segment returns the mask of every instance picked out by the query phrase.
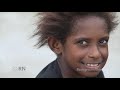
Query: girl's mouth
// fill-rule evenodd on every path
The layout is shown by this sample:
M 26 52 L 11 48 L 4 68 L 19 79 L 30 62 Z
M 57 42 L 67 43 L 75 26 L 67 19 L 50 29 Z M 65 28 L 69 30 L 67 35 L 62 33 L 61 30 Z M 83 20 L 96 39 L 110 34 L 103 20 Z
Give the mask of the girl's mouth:
M 87 63 L 81 62 L 81 64 L 83 64 L 86 69 L 94 70 L 99 69 L 102 63 L 103 62 L 97 63 Z

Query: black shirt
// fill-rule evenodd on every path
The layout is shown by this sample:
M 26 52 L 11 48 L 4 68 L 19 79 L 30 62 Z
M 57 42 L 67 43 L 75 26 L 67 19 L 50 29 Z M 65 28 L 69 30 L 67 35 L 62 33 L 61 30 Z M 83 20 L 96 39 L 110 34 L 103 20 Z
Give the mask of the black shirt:
M 58 64 L 57 60 L 54 61 L 46 66 L 37 76 L 36 78 L 63 78 Z M 101 71 L 97 77 L 94 78 L 104 78 L 104 75 L 102 71 Z

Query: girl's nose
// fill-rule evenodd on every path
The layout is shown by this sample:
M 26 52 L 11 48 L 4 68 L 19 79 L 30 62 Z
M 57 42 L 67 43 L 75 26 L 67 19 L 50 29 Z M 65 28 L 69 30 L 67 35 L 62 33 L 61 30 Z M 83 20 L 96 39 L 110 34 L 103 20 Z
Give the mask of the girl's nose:
M 98 47 L 97 46 L 93 46 L 92 48 L 91 46 L 91 50 L 90 48 L 88 56 L 91 58 L 97 59 L 101 57 L 101 55 Z

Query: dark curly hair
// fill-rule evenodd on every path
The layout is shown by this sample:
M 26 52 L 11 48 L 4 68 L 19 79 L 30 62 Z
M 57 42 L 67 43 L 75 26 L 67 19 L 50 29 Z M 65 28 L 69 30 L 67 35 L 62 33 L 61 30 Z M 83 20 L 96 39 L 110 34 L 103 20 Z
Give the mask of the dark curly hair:
M 112 12 L 40 12 L 39 14 L 38 12 L 39 20 L 37 24 L 37 30 L 34 34 L 33 36 L 39 36 L 38 41 L 39 42 L 35 45 L 38 45 L 39 48 L 47 44 L 47 39 L 50 37 L 54 37 L 59 40 L 64 44 L 66 37 L 70 34 L 72 29 L 71 29 L 74 24 L 74 23 L 77 19 L 78 18 L 82 18 L 88 16 L 96 16 L 101 18 L 105 20 L 107 25 L 108 30 L 108 34 L 109 33 L 114 30 L 114 29 L 118 23 L 115 19 L 116 17 L 116 13 Z

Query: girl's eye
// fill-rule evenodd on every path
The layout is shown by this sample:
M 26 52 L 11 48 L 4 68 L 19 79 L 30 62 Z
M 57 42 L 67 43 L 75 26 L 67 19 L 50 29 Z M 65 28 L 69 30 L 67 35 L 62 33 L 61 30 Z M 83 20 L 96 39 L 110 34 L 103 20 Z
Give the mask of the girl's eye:
M 99 43 L 100 45 L 104 45 L 108 44 L 108 40 L 100 40 Z
M 78 42 L 80 45 L 85 46 L 88 44 L 85 40 L 82 40 Z

